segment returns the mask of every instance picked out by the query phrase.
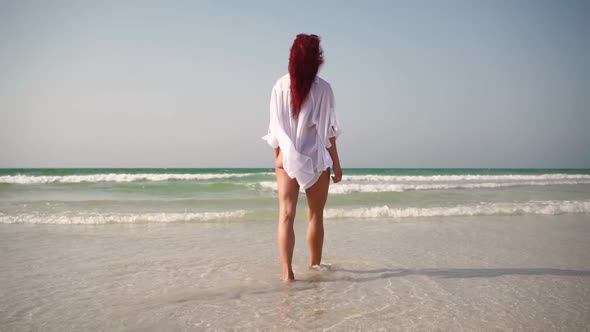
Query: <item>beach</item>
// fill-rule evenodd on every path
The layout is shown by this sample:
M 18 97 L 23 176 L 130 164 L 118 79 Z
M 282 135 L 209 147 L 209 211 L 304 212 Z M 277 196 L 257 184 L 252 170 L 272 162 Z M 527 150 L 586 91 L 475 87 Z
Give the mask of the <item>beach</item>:
M 0 332 L 291 331 L 590 332 L 590 1 L 385 1 L 293 2 L 0 0 Z M 295 197 L 298 201 L 294 223 L 295 241 L 293 260 L 291 222 Z M 308 217 L 314 219 L 309 238 L 315 255 L 312 261 L 307 241 Z M 326 190 L 324 171 L 332 173 Z
M 590 331 L 590 195 L 587 171 L 449 170 L 350 170 L 340 186 L 333 184 L 326 211 L 323 270 L 310 270 L 305 231 L 307 227 L 305 197 L 302 192 L 295 225 L 294 283 L 282 283 L 276 242 L 277 200 L 270 170 L 164 170 L 14 170 L 0 174 L 0 327 L 2 331 L 42 330 L 47 331 L 183 331 L 187 330 L 378 331 L 531 331 Z
M 325 262 L 331 264 L 329 271 L 309 271 L 305 240 L 305 220 L 296 221 L 297 238 L 294 265 L 297 281 L 291 284 L 280 283 L 274 223 L 227 222 L 90 226 L 78 225 L 0 225 L 1 260 L 0 287 L 2 300 L 0 318 L 3 331 L 38 330 L 50 331 L 97 330 L 125 331 L 200 330 L 234 329 L 243 330 L 298 330 L 479 331 L 504 330 L 585 331 L 590 327 L 590 219 L 586 216 L 553 216 L 420 218 L 409 221 L 373 220 L 367 224 L 352 220 L 326 222 Z

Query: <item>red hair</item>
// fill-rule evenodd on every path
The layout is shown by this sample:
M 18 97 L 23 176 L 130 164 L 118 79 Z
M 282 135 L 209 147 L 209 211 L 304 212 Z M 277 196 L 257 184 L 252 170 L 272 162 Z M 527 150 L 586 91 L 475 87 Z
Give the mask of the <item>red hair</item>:
M 320 45 L 320 37 L 316 35 L 298 34 L 290 50 L 289 67 L 292 114 L 295 119 L 298 115 L 303 103 L 306 99 L 317 74 L 319 68 L 323 63 L 323 51 Z

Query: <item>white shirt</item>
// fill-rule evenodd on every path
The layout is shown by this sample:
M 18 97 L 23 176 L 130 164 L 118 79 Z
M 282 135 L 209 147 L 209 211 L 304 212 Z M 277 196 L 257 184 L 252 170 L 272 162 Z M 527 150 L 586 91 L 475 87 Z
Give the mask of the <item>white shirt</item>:
M 296 179 L 300 186 L 304 189 L 311 187 L 318 179 L 323 171 L 334 165 L 327 148 L 331 146 L 329 137 L 338 137 L 342 131 L 335 113 L 333 92 L 329 83 L 321 78 L 316 76 L 307 98 L 302 105 L 297 119 L 293 119 L 292 112 L 290 86 L 290 77 L 288 73 L 277 81 L 272 90 L 270 101 L 270 119 L 268 133 L 264 138 L 272 148 L 280 147 L 282 154 L 284 169 L 289 176 Z

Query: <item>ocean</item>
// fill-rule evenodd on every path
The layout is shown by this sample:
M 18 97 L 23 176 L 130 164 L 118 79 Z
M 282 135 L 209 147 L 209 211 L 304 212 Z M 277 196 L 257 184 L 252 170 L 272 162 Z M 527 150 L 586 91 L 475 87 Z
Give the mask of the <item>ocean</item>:
M 276 185 L 272 169 L 1 169 L 0 177 L 0 331 L 210 331 L 229 330 L 252 331 L 590 331 L 590 169 L 345 169 L 342 183 L 331 184 L 325 215 L 324 269 L 309 269 L 309 254 L 306 242 L 306 199 L 302 191 L 295 223 L 294 283 L 282 283 L 276 240 L 278 209 Z
M 276 184 L 273 169 L 154 169 L 125 168 L 117 169 L 0 169 L 0 223 L 26 223 L 71 224 L 207 222 L 248 221 L 252 222 L 273 220 L 277 218 Z M 590 169 L 345 169 L 343 182 L 330 185 L 330 194 L 325 217 L 329 219 L 353 218 L 362 220 L 425 217 L 548 214 L 590 214 Z M 299 203 L 303 209 L 306 201 L 302 199 Z

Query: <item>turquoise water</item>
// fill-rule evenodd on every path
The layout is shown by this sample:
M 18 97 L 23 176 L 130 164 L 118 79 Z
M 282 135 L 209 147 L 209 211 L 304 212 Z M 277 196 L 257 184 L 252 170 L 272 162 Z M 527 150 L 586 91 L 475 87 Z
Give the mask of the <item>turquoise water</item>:
M 410 330 L 478 330 L 494 328 L 501 330 L 585 330 L 589 308 L 590 171 L 586 170 L 557 170 L 345 169 L 342 183 L 332 184 L 326 210 L 326 233 L 322 261 L 330 266 L 329 270 L 310 270 L 306 235 L 305 195 L 302 191 L 295 225 L 296 241 L 293 260 L 296 282 L 285 286 L 278 280 L 281 273 L 276 241 L 277 196 L 275 179 L 271 169 L 38 169 L 30 170 L 0 170 L 0 320 L 5 330 L 95 331 L 129 330 L 144 331 L 199 330 Z
M 0 223 L 100 224 L 107 223 L 213 222 L 234 221 L 267 221 L 277 219 L 276 183 L 272 169 L 234 169 L 224 168 L 202 169 L 162 168 L 157 169 L 139 168 L 84 168 L 80 169 L 0 169 Z M 450 216 L 590 213 L 590 169 L 345 169 L 343 181 L 330 187 L 330 195 L 325 218 L 340 219 L 405 219 L 416 217 L 439 217 Z M 304 192 L 299 209 L 305 209 Z
M 9 175 L 21 175 L 38 176 L 42 175 L 53 176 L 76 175 L 107 174 L 111 173 L 118 174 L 140 174 L 144 173 L 155 174 L 220 174 L 235 173 L 237 174 L 275 172 L 273 168 L 37 168 L 31 169 L 9 168 L 0 169 L 0 176 Z M 496 175 L 519 174 L 590 174 L 590 169 L 551 169 L 529 168 L 518 169 L 502 168 L 353 168 L 345 170 L 346 174 L 357 175 L 365 174 L 386 175 L 465 175 L 469 174 L 478 175 Z

